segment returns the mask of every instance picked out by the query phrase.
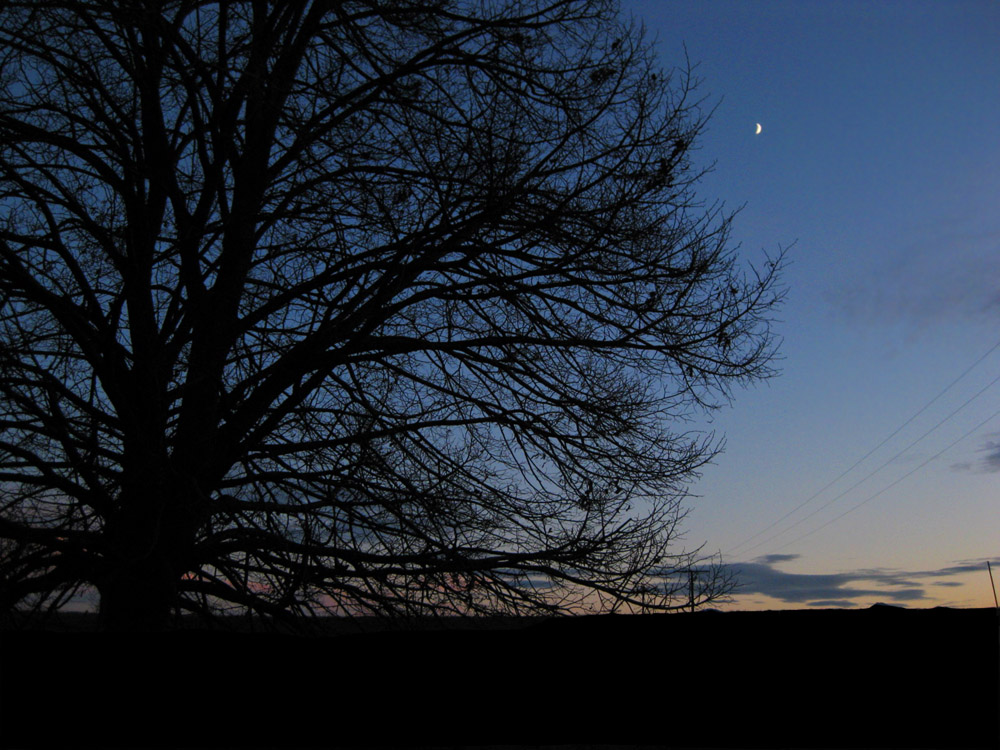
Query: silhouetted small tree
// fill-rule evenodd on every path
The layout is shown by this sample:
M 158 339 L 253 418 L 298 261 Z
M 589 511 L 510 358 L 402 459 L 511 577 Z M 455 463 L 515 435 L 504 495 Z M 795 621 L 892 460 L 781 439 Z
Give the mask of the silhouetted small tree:
M 682 577 L 696 553 L 675 548 L 687 485 L 718 447 L 712 435 L 685 432 L 685 419 L 728 398 L 733 386 L 767 376 L 774 347 L 769 325 L 780 258 L 743 265 L 728 240 L 731 217 L 695 201 L 689 153 L 704 121 L 686 72 L 662 72 L 641 34 L 606 0 L 367 0 L 217 3 L 198 0 L 6 2 L 0 11 L 0 511 L 2 606 L 63 596 L 83 585 L 97 589 L 105 627 L 162 628 L 175 608 L 205 613 L 230 607 L 272 616 L 312 613 L 500 613 L 689 606 Z M 727 592 L 726 579 L 706 577 L 705 602 Z

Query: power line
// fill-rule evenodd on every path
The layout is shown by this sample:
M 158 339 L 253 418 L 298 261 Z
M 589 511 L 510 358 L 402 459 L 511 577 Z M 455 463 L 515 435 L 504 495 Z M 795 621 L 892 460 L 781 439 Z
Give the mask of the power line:
M 992 347 L 967 367 L 941 391 L 910 417 L 880 442 L 824 486 L 794 508 L 786 513 L 778 519 L 732 548 L 728 554 L 732 555 L 747 544 L 781 523 L 807 505 L 843 478 L 888 442 L 936 402 L 985 359 L 1000 347 L 1000 341 L 997 341 Z M 757 548 L 814 515 L 813 513 L 790 527 L 742 553 L 743 554 Z M 870 474 L 833 500 L 838 499 L 867 479 Z M 941 422 L 942 423 L 951 417 L 954 413 Z M 927 435 L 930 431 L 920 438 L 921 439 Z M 964 408 L 965 404 L 958 409 Z M 818 510 L 824 509 L 825 505 Z
M 816 509 L 808 515 L 761 542 L 745 550 L 742 554 L 747 554 L 783 534 L 798 526 L 813 517 L 826 508 L 849 493 L 896 460 L 936 430 L 979 397 L 990 388 L 1000 381 L 1000 374 L 998 376 L 916 439 L 876 468 L 842 492 Z
M 1000 415 L 1000 409 L 957 438 L 940 451 L 924 461 L 917 466 L 882 489 L 839 515 L 829 520 L 812 530 L 779 547 L 776 551 L 784 549 L 819 531 L 829 525 L 839 520 L 893 488 L 902 481 L 938 458 L 948 450 L 981 428 L 990 421 Z

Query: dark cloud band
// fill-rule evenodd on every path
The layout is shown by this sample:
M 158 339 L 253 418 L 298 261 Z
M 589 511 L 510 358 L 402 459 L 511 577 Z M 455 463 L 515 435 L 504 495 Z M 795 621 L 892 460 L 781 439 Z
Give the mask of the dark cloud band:
M 928 598 L 927 587 L 932 586 L 958 586 L 958 582 L 947 580 L 956 576 L 984 571 L 986 560 L 964 561 L 937 570 L 905 571 L 878 569 L 868 569 L 836 574 L 804 574 L 790 573 L 776 569 L 776 565 L 798 559 L 800 555 L 788 554 L 771 554 L 746 563 L 730 565 L 739 582 L 737 596 L 757 594 L 768 596 L 790 604 L 820 607 L 847 607 L 857 605 L 860 599 L 875 597 L 882 600 L 900 604 L 919 603 Z M 994 566 L 1000 566 L 1000 560 L 992 560 Z

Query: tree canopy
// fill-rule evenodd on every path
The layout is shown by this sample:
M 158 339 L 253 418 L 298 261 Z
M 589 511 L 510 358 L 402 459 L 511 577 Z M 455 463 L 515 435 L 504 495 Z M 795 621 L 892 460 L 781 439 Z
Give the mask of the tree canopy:
M 84 2 L 6 2 L 0 19 L 0 607 L 56 604 L 86 586 L 99 592 L 102 621 L 110 628 L 163 627 L 173 610 L 205 613 L 249 609 L 261 615 L 521 613 L 686 606 L 696 552 L 677 545 L 689 483 L 719 448 L 714 436 L 691 430 L 691 417 L 729 399 L 734 387 L 768 376 L 775 351 L 771 310 L 780 297 L 780 254 L 751 266 L 730 242 L 731 214 L 697 200 L 691 150 L 706 120 L 688 71 L 662 71 L 652 47 L 610 0 L 374 0 L 247 2 L 89 0 Z M 716 572 L 699 578 L 699 603 L 727 592 Z

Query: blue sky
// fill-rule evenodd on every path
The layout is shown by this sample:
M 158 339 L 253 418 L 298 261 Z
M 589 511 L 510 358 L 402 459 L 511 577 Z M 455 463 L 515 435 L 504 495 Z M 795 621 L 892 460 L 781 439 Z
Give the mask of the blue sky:
M 878 600 L 911 606 L 993 606 L 985 559 L 1000 560 L 1000 414 L 1000 346 L 1000 257 L 1000 4 L 993 2 L 669 2 L 665 0 L 623 0 L 623 7 L 656 38 L 663 67 L 682 65 L 686 54 L 696 66 L 705 108 L 716 108 L 695 158 L 712 169 L 697 191 L 703 200 L 742 208 L 733 233 L 749 260 L 791 244 L 787 299 L 778 329 L 784 340 L 779 378 L 743 392 L 704 426 L 726 436 L 726 450 L 694 486 L 685 543 L 721 553 L 742 571 L 743 588 L 732 607 L 865 606 Z M 850 471 L 843 473 L 891 434 L 891 438 Z

